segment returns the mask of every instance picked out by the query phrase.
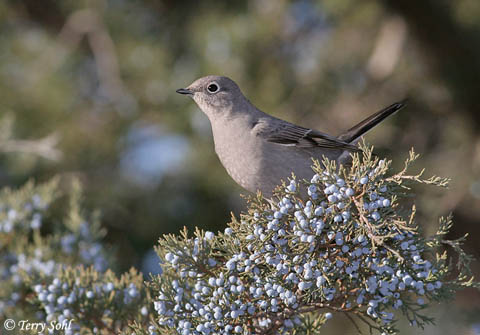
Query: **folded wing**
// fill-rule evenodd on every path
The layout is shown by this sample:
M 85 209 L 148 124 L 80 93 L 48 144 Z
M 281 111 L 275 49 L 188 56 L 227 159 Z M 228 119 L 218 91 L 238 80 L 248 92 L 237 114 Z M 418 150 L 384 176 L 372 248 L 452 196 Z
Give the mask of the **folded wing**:
M 269 142 L 287 146 L 295 146 L 301 148 L 312 148 L 314 147 L 356 151 L 360 150 L 354 145 L 345 142 L 334 137 L 316 130 L 299 126 L 274 118 L 266 118 L 258 121 L 254 126 L 253 130 L 257 136 L 259 136 Z

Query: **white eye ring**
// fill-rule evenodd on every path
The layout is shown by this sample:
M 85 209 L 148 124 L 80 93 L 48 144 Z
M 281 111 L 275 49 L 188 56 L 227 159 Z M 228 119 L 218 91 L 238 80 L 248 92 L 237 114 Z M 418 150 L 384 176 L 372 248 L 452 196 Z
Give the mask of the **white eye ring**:
M 215 82 L 211 82 L 213 83 L 209 83 L 207 87 L 207 91 L 210 93 L 215 93 L 219 91 L 219 87 L 217 83 Z

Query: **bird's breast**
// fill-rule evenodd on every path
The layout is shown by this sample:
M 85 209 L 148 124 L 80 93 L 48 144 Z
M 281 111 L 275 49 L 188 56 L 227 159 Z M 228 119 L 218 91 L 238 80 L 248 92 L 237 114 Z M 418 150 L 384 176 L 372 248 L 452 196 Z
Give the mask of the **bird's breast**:
M 261 176 L 260 172 L 262 164 L 262 144 L 260 140 L 254 136 L 252 136 L 240 126 L 225 126 L 220 129 L 213 128 L 215 150 L 222 164 L 225 168 L 230 176 L 242 187 L 254 193 L 258 188 Z
M 311 156 L 308 152 L 292 147 L 285 146 L 268 142 L 252 133 L 239 126 L 224 125 L 220 128 L 212 127 L 214 135 L 215 150 L 221 162 L 231 177 L 241 186 L 249 191 L 254 192 L 260 190 L 265 196 L 271 196 L 272 190 L 284 180 L 291 176 L 293 171 L 298 178 L 310 178 L 314 174 L 311 170 Z

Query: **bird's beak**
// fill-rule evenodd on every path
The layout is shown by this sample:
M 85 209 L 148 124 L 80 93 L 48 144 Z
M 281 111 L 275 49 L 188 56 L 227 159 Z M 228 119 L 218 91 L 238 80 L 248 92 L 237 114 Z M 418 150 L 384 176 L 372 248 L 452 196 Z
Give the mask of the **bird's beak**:
M 194 92 L 188 89 L 184 88 L 179 88 L 181 89 L 177 89 L 176 92 L 177 93 L 185 95 L 191 95 L 189 96 L 193 95 Z

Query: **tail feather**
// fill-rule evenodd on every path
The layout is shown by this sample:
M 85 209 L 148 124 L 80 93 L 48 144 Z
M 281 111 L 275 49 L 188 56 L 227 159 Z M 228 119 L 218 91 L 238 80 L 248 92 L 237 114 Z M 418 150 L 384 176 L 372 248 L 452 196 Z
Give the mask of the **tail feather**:
M 393 104 L 368 117 L 342 134 L 337 138 L 347 143 L 351 143 L 363 135 L 379 123 L 389 116 L 403 108 L 406 104 L 406 100 L 404 100 Z

